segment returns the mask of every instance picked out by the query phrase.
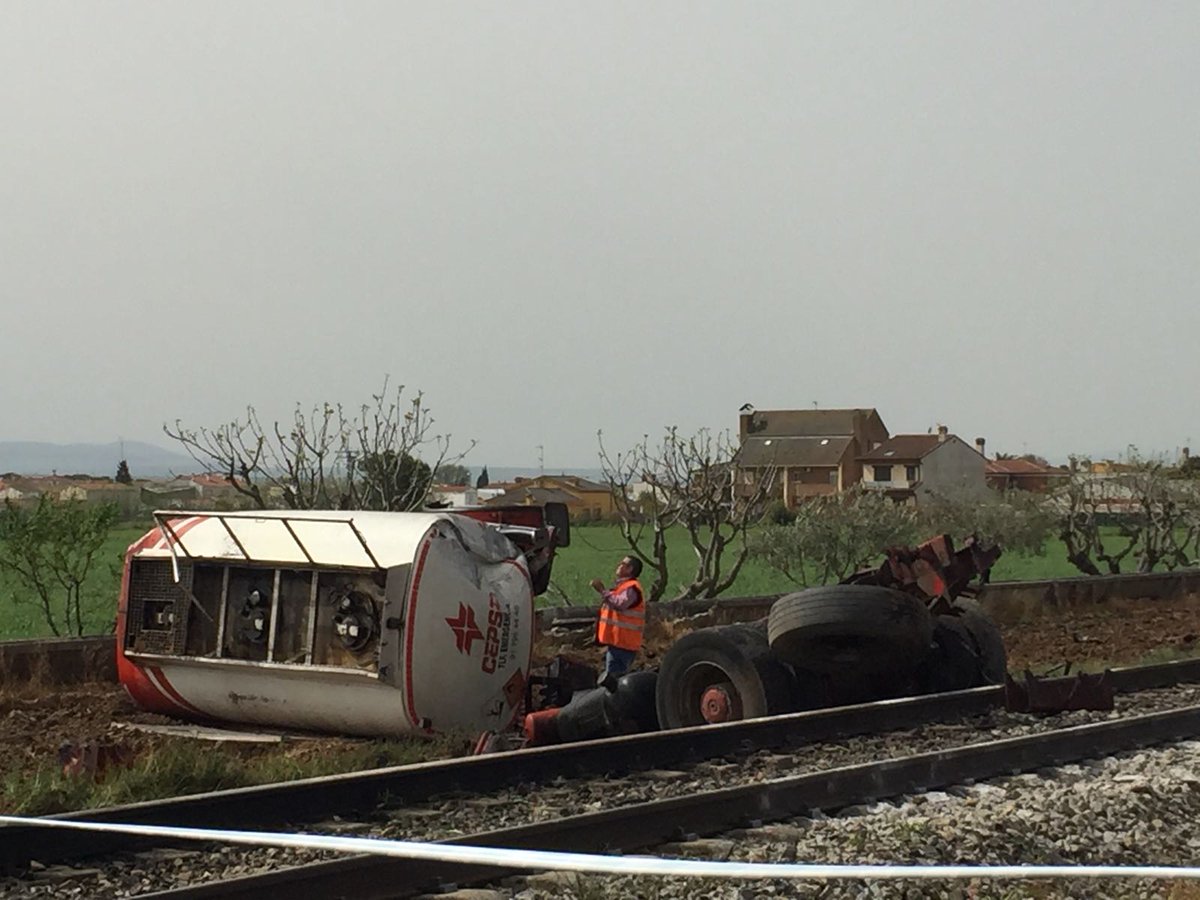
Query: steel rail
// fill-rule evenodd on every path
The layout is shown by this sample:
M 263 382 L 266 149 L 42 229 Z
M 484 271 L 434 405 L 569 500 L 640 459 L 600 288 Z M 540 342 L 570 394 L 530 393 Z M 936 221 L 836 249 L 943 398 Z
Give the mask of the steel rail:
M 710 835 L 756 824 L 969 782 L 1097 757 L 1200 735 L 1200 705 L 1180 709 L 1066 728 L 1044 733 L 972 744 L 951 749 L 843 767 L 744 786 L 722 789 L 461 837 L 444 843 L 461 845 L 584 852 L 636 852 L 692 835 Z M 491 880 L 514 873 L 501 867 L 359 855 L 333 861 L 309 864 L 268 873 L 144 895 L 161 900 L 205 900 L 209 898 L 251 898 L 287 894 L 291 900 L 329 900 L 340 897 L 370 900 L 411 896 L 447 884 L 463 885 Z
M 222 828 L 233 822 L 244 828 L 306 822 L 335 815 L 348 815 L 376 808 L 381 803 L 415 803 L 449 792 L 489 793 L 514 784 L 645 770 L 767 749 L 802 745 L 866 734 L 883 733 L 938 721 L 982 715 L 1004 704 L 1002 686 L 987 687 L 810 711 L 781 716 L 643 734 L 269 784 L 57 815 L 50 818 Z M 162 844 L 125 835 L 78 831 L 60 832 L 53 842 L 46 842 L 44 831 L 32 826 L 0 826 L 0 871 L 22 871 L 32 859 L 46 864 Z M 1125 693 L 1200 681 L 1200 659 L 1111 670 L 1114 688 Z

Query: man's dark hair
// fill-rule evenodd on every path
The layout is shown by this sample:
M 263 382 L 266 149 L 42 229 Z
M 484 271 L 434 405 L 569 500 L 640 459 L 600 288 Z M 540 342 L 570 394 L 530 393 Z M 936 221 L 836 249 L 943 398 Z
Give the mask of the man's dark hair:
M 643 566 L 642 560 L 640 558 L 633 556 L 627 556 L 625 559 L 629 562 L 632 576 L 633 578 L 637 578 L 641 573 Z

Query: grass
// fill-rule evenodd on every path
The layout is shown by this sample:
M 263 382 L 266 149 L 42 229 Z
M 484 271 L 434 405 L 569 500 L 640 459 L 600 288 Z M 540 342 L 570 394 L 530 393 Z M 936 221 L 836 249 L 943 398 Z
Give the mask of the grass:
M 1069 675 L 1083 673 L 1096 674 L 1112 668 L 1135 666 L 1157 665 L 1200 657 L 1200 646 L 1165 645 L 1152 649 L 1134 661 L 1125 660 L 1095 659 L 1085 658 L 1071 665 Z M 1062 662 L 1047 663 L 1040 665 L 1032 665 L 1028 668 L 1036 675 L 1052 677 L 1063 675 Z
M 544 605 L 576 604 L 593 602 L 594 594 L 587 584 L 595 576 L 607 582 L 611 581 L 614 568 L 629 548 L 615 525 L 590 525 L 572 528 L 570 547 L 560 550 L 555 560 L 551 588 L 541 600 Z M 1083 575 L 1067 560 L 1065 546 L 1056 539 L 1051 539 L 1043 555 L 1006 554 L 1001 557 L 991 572 L 992 581 L 1017 581 L 1052 579 Z M 784 592 L 799 588 L 782 574 L 751 558 L 746 561 L 733 587 L 726 591 L 727 596 L 751 596 Z M 668 531 L 668 564 L 671 581 L 664 598 L 676 596 L 694 572 L 695 558 L 685 530 L 681 527 Z M 1117 544 L 1115 530 L 1109 538 Z
M 219 744 L 185 740 L 165 744 L 140 754 L 132 766 L 112 770 L 103 780 L 64 776 L 58 766 L 44 765 L 32 771 L 12 769 L 0 777 L 0 809 L 10 814 L 35 816 L 185 795 L 189 794 L 385 767 L 463 755 L 470 744 L 461 736 L 366 741 L 337 752 L 324 751 L 302 754 L 280 754 L 277 747 L 251 755 Z

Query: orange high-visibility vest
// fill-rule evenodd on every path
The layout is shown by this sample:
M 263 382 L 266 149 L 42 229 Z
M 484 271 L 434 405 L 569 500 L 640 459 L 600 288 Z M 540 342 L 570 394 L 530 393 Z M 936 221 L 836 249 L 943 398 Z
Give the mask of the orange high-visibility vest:
M 632 587 L 637 591 L 638 601 L 626 609 L 616 609 L 606 603 L 601 604 L 597 626 L 596 639 L 599 644 L 635 651 L 640 649 L 645 618 L 644 593 L 639 582 L 635 579 L 629 579 L 618 584 L 612 589 L 612 593 L 620 593 Z

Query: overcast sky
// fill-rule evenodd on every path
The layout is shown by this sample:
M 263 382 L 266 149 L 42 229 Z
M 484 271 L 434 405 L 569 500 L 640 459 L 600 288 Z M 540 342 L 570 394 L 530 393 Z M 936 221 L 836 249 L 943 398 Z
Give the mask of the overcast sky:
M 211 2 L 0 5 L 0 440 L 110 441 L 119 436 L 170 445 L 161 424 L 218 425 L 252 404 L 268 419 L 320 400 L 361 403 L 389 377 L 423 390 L 440 429 L 479 442 L 469 464 L 527 465 L 543 445 L 546 468 L 595 465 L 597 428 L 617 447 L 669 425 L 736 429 L 738 407 L 876 406 L 892 433 L 923 432 L 939 421 L 967 440 L 985 435 L 989 450 L 1112 453 L 1130 443 L 1166 453 L 1200 437 L 1200 252 L 1200 3 L 566 3 L 522 4 Z

